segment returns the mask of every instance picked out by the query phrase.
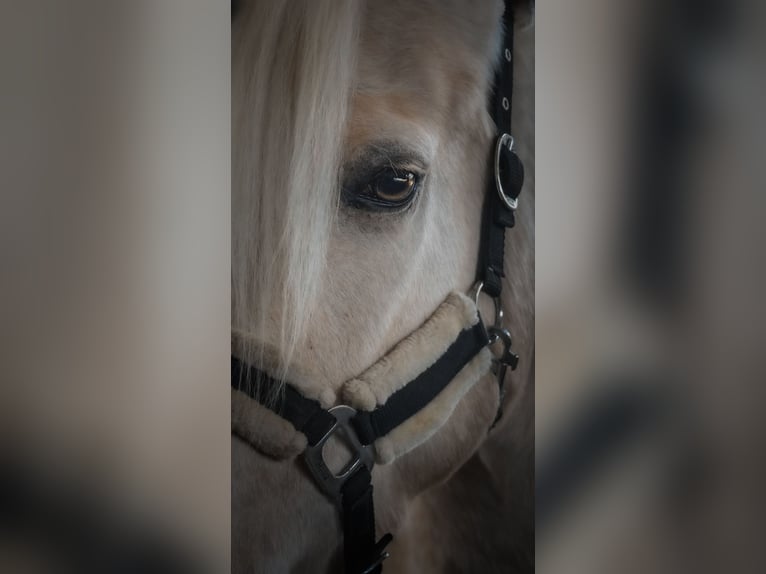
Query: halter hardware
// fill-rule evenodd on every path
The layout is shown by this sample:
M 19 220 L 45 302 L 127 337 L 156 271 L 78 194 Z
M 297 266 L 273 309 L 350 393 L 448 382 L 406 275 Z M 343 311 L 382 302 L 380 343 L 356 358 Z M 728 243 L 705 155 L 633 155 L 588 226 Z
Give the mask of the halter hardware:
M 504 328 L 489 328 L 490 337 L 494 338 L 494 342 L 500 340 L 503 345 L 501 355 L 493 360 L 493 373 L 495 374 L 499 392 L 499 400 L 497 413 L 491 427 L 492 429 L 499 421 L 503 415 L 503 404 L 506 393 L 505 380 L 508 366 L 513 371 L 517 368 L 519 361 L 519 356 L 511 351 L 512 339 L 510 332 Z
M 514 211 L 518 208 L 518 190 L 515 197 L 513 191 L 509 191 L 510 195 L 506 192 L 502 181 L 510 176 L 505 174 L 510 172 L 517 157 L 513 151 L 514 139 L 509 133 L 503 133 L 497 139 L 495 150 L 494 169 L 494 174 L 495 184 L 499 197 L 507 208 Z
M 309 444 L 304 452 L 304 459 L 319 488 L 329 497 L 340 503 L 343 486 L 350 476 L 363 465 L 371 471 L 374 464 L 374 453 L 371 445 L 363 445 L 359 439 L 351 423 L 352 419 L 357 415 L 357 410 L 347 405 L 337 405 L 328 411 L 335 419 L 335 423 L 316 444 Z M 323 451 L 324 445 L 337 433 L 341 433 L 346 440 L 346 444 L 352 448 L 354 457 L 337 475 L 328 467 L 324 459 Z
M 497 414 L 490 428 L 493 428 L 502 416 L 503 412 L 502 406 L 505 395 L 505 377 L 509 366 L 513 372 L 517 367 L 519 362 L 519 356 L 511 351 L 512 337 L 509 330 L 503 327 L 502 323 L 504 314 L 499 296 L 491 297 L 494 308 L 494 323 L 490 326 L 485 325 L 479 311 L 480 321 L 484 324 L 487 332 L 490 347 L 499 341 L 502 343 L 502 349 L 499 355 L 493 358 L 493 369 L 499 389 L 499 401 Z M 479 299 L 483 289 L 483 282 L 479 281 L 471 288 L 470 294 L 478 309 Z
M 504 313 L 499 296 L 491 297 L 494 308 L 494 321 L 492 325 L 487 328 L 490 338 L 490 344 L 494 343 L 497 338 L 492 336 L 492 330 L 501 328 L 504 315 Z M 479 300 L 483 290 L 484 284 L 482 281 L 477 281 L 471 289 L 469 295 L 478 309 L 479 307 Z

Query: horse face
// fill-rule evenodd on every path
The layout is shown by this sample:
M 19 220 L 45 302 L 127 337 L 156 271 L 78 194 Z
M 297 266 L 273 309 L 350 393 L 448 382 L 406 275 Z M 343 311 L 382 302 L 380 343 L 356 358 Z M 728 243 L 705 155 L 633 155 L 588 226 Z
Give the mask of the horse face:
M 475 274 L 486 163 L 493 131 L 485 108 L 499 36 L 502 2 L 345 2 L 244 2 L 233 24 L 232 69 L 233 172 L 232 177 L 232 320 L 234 349 L 316 396 L 318 389 L 334 389 L 370 365 L 428 316 L 451 290 L 468 290 Z
M 494 129 L 487 113 L 488 94 L 500 38 L 501 1 L 442 0 L 366 2 L 355 0 L 243 0 L 232 31 L 232 311 L 233 351 L 246 361 L 287 379 L 305 395 L 322 400 L 326 407 L 341 401 L 335 393 L 343 383 L 367 369 L 434 311 L 450 291 L 467 291 L 475 279 L 484 185 Z M 241 570 L 281 571 L 310 557 L 311 571 L 338 570 L 338 516 L 298 464 L 265 458 L 241 441 L 233 441 L 233 532 L 249 532 L 253 524 L 280 525 L 269 535 L 233 539 L 232 552 Z M 411 503 L 414 497 L 461 466 L 482 443 L 498 406 L 496 384 L 476 384 L 456 407 L 448 422 L 423 444 L 389 464 L 374 467 L 376 520 L 381 530 L 397 530 L 416 547 L 430 540 L 432 521 L 416 519 L 424 507 Z M 299 541 L 274 553 L 284 539 Z M 423 524 L 422 539 L 410 530 Z M 392 571 L 409 571 L 397 564 Z
M 494 34 L 499 18 L 497 5 L 490 2 L 467 10 L 467 3 L 374 2 L 361 15 L 357 61 L 342 144 L 338 177 L 338 208 L 327 252 L 327 263 L 317 304 L 304 346 L 307 362 L 315 366 L 324 385 L 338 384 L 362 371 L 423 322 L 451 290 L 468 291 L 475 276 L 487 160 L 494 132 L 487 115 L 487 94 L 494 52 Z

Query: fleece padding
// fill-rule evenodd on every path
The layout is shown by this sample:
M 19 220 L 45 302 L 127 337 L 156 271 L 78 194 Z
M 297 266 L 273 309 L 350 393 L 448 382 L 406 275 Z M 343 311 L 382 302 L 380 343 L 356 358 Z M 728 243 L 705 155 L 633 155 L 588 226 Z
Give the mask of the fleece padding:
M 375 442 L 376 463 L 387 464 L 426 441 L 442 426 L 446 423 L 460 401 L 465 395 L 490 369 L 492 357 L 489 349 L 485 348 L 465 366 L 451 382 L 429 404 L 386 435 Z
M 470 328 L 479 321 L 476 304 L 463 293 L 452 292 L 424 324 L 399 343 L 386 355 L 360 375 L 345 383 L 339 391 L 344 403 L 358 410 L 370 411 L 385 404 L 389 397 L 413 380 L 441 357 L 464 329 Z M 376 460 L 379 464 L 387 464 L 429 439 L 448 419 L 461 399 L 491 368 L 492 354 L 486 347 L 460 370 L 453 380 L 425 407 L 386 435 L 375 442 Z M 304 450 L 307 443 L 305 435 L 299 432 L 288 422 L 243 393 L 232 391 L 232 427 L 235 433 L 266 454 L 279 459 L 292 457 Z
M 285 459 L 294 457 L 305 450 L 307 443 L 305 435 L 297 431 L 292 424 L 247 395 L 237 390 L 232 390 L 231 399 L 231 412 L 232 432 L 249 443 L 257 450 L 276 459 Z
M 424 324 L 396 345 L 391 351 L 358 377 L 345 383 L 341 391 L 341 395 L 346 403 L 357 409 L 371 411 L 377 406 L 382 406 L 391 395 L 413 380 L 435 362 L 449 347 L 457 337 L 460 331 L 473 325 L 479 320 L 475 304 L 466 296 L 460 293 L 452 292 Z
M 349 381 L 343 386 L 341 394 L 345 402 L 356 409 L 370 411 L 385 404 L 389 397 L 423 372 L 444 354 L 462 330 L 469 328 L 479 321 L 477 309 L 473 301 L 462 293 L 452 292 L 425 323 L 402 341 L 389 353 L 358 377 Z M 491 352 L 485 348 L 466 365 L 448 385 L 425 407 L 389 433 L 375 442 L 376 459 L 379 464 L 386 464 L 426 441 L 446 422 L 458 403 L 473 385 L 487 373 L 491 365 Z

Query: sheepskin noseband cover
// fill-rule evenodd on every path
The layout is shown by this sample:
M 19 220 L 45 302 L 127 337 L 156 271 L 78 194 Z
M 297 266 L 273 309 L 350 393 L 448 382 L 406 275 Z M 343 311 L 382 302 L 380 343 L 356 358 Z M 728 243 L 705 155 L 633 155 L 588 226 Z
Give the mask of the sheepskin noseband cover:
M 388 398 L 418 376 L 444 354 L 462 330 L 470 328 L 480 320 L 473 300 L 460 293 L 451 293 L 424 324 L 399 343 L 385 356 L 359 376 L 345 383 L 341 395 L 345 403 L 359 410 L 371 411 L 384 405 Z M 458 403 L 471 387 L 489 370 L 491 363 L 491 352 L 485 348 L 465 365 L 443 390 L 421 410 L 375 442 L 376 461 L 380 464 L 386 464 L 427 440 L 446 422 Z
M 387 354 L 360 375 L 344 383 L 339 394 L 342 403 L 361 411 L 372 411 L 383 406 L 392 395 L 414 380 L 444 355 L 462 332 L 475 326 L 480 320 L 475 303 L 463 293 L 452 292 L 425 323 L 400 342 Z M 485 347 L 467 363 L 429 403 L 374 443 L 376 463 L 387 464 L 429 439 L 448 419 L 461 399 L 491 368 L 491 352 Z M 305 448 L 306 438 L 289 423 L 239 391 L 232 391 L 232 427 L 234 432 L 263 453 L 276 458 L 287 458 L 297 455 Z

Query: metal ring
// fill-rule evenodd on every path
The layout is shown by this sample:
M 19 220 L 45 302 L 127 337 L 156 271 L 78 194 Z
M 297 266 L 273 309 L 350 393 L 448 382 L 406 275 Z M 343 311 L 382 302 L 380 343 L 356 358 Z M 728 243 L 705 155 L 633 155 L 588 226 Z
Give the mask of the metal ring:
M 380 555 L 369 567 L 364 570 L 361 574 L 369 574 L 374 571 L 376 567 L 383 563 L 383 561 L 387 559 L 390 555 L 388 551 L 383 551 Z
M 496 146 L 494 171 L 496 186 L 500 198 L 509 209 L 515 211 L 518 206 L 518 199 L 509 197 L 505 194 L 500 176 L 500 158 L 502 147 L 506 146 L 510 152 L 513 150 L 514 140 L 510 134 L 504 133 L 498 138 Z
M 488 328 L 488 332 L 493 329 L 500 329 L 502 325 L 503 315 L 504 315 L 501 303 L 499 297 L 491 297 L 494 307 L 494 323 Z M 482 281 L 477 281 L 471 289 L 469 293 L 474 301 L 478 312 L 478 305 L 479 297 L 482 292 L 484 284 Z M 497 337 L 496 336 L 490 340 L 493 344 Z
M 348 478 L 363 464 L 370 470 L 374 467 L 374 454 L 372 445 L 363 445 L 356 434 L 352 422 L 353 417 L 358 413 L 355 409 L 347 405 L 338 405 L 329 409 L 329 413 L 336 419 L 335 423 L 315 445 L 308 445 L 303 453 L 306 464 L 321 490 L 332 499 L 340 501 L 343 486 Z M 347 442 L 347 446 L 352 451 L 353 457 L 341 471 L 338 475 L 330 469 L 324 459 L 323 447 L 336 432 L 342 432 Z
M 509 101 L 507 97 L 503 97 L 502 102 L 502 106 L 505 111 L 508 111 L 510 106 Z
M 510 62 L 512 58 L 511 52 L 510 49 L 506 48 L 504 52 L 505 58 L 508 62 Z

